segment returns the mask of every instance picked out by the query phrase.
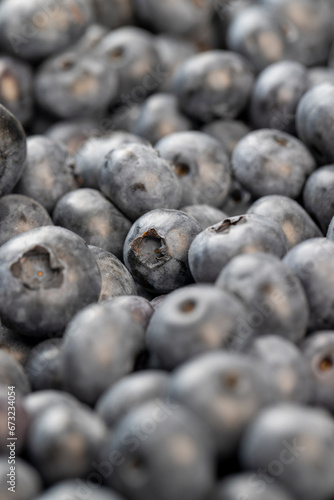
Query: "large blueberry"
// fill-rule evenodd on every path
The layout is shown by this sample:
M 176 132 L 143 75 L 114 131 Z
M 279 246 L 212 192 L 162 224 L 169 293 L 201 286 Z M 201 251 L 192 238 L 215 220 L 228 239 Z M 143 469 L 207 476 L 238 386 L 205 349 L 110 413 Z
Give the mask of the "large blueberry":
M 25 335 L 42 337 L 51 334 L 55 334 L 61 331 L 76 312 L 89 304 L 98 300 L 101 288 L 101 278 L 98 266 L 91 252 L 80 237 L 65 229 L 51 226 L 44 226 L 19 235 L 5 243 L 0 249 L 0 316 L 5 324 Z
M 193 281 L 188 263 L 188 253 L 192 240 L 203 230 L 198 222 L 192 217 L 180 211 L 164 209 L 166 210 L 153 210 L 140 217 L 132 226 L 124 244 L 124 261 L 134 278 L 143 286 L 149 290 L 159 294 L 167 293 L 175 289 L 190 283 Z

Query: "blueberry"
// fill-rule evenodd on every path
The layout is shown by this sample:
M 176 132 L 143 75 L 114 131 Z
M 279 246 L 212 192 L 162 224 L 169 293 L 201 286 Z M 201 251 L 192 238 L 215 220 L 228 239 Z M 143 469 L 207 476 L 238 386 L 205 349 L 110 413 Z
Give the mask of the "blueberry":
M 166 298 L 167 298 L 168 294 L 162 294 L 164 295 L 159 295 L 157 296 L 153 299 L 150 302 L 155 311 L 162 305 Z
M 17 194 L 11 194 L 0 198 L 0 246 L 16 235 L 43 226 L 48 226 L 53 225 L 52 220 L 43 206 L 31 198 Z
M 312 401 L 313 404 L 327 408 L 330 412 L 334 412 L 334 399 L 333 395 L 334 377 L 333 365 L 334 355 L 334 331 L 317 331 L 305 339 L 303 343 L 301 343 L 300 348 L 312 371 L 315 381 L 315 386 L 314 397 Z
M 106 112 L 109 105 L 118 94 L 119 88 L 119 82 L 117 74 L 102 57 L 98 58 L 88 53 L 82 54 L 78 51 L 72 50 L 49 59 L 39 67 L 35 79 L 35 96 L 37 101 L 42 108 L 60 118 L 65 119 L 75 118 L 79 116 L 83 117 Z
M 15 429 L 10 432 L 14 432 L 14 436 L 9 436 L 8 419 L 9 416 L 13 417 L 14 411 L 9 410 L 13 405 L 8 405 L 9 399 L 8 392 L 8 387 L 12 382 L 8 378 L 3 385 L 0 381 L 0 420 L 3 425 L 0 428 L 0 448 L 3 454 L 6 452 L 6 460 L 8 460 L 7 452 L 11 451 L 7 447 L 9 442 L 8 437 L 15 437 L 15 449 L 16 455 L 21 455 L 25 445 L 29 423 L 28 414 L 23 404 L 23 400 L 20 392 L 15 386 L 15 402 L 12 397 L 10 402 L 14 402 L 15 414 Z M 3 362 L 3 358 L 1 355 L 1 362 Z M 9 411 L 12 413 L 9 415 Z M 10 389 L 9 394 L 11 394 Z
M 218 483 L 212 495 L 209 500 L 243 500 L 294 500 L 289 491 L 279 484 L 272 482 L 268 483 L 263 475 L 251 471 L 247 472 L 242 472 L 231 475 L 225 478 Z
M 187 59 L 179 68 L 174 76 L 173 89 L 178 98 L 181 109 L 191 118 L 204 122 L 210 122 L 216 119 L 225 118 L 233 119 L 240 115 L 247 103 L 252 87 L 254 78 L 248 62 L 241 56 L 233 52 L 217 50 L 212 50 L 201 54 L 197 54 Z
M 6 325 L 26 335 L 42 337 L 59 333 L 66 325 L 76 312 L 92 302 L 97 301 L 101 290 L 101 278 L 98 266 L 93 256 L 81 238 L 68 230 L 51 226 L 47 226 L 23 233 L 10 240 L 0 248 L 0 317 Z
M 213 455 L 206 426 L 190 412 L 178 405 L 171 405 L 163 401 L 156 400 L 148 402 L 129 412 L 118 424 L 107 441 L 102 451 L 101 456 L 102 464 L 107 459 L 117 463 L 112 472 L 107 478 L 107 483 L 126 497 L 132 500 L 152 500 L 158 498 L 162 500 L 201 500 L 207 497 L 213 485 L 214 473 Z
M 144 137 L 153 144 L 160 140 L 163 137 L 173 133 L 189 130 L 192 128 L 192 124 L 190 120 L 182 114 L 178 108 L 177 98 L 171 94 L 158 93 L 148 97 L 141 107 L 139 115 L 133 126 L 133 132 L 138 135 Z
M 159 87 L 159 92 L 172 92 L 172 83 L 175 72 L 179 66 L 181 64 L 191 56 L 195 54 L 198 50 L 194 43 L 181 37 L 172 36 L 165 33 L 159 33 L 155 39 L 156 46 L 162 66 L 163 66 L 168 74 L 161 83 Z
M 248 341 L 257 336 L 269 334 L 285 337 L 293 342 L 297 342 L 305 336 L 309 317 L 308 304 L 304 290 L 299 281 L 291 270 L 274 255 L 259 253 L 238 255 L 230 261 L 224 268 L 218 278 L 216 285 L 222 289 L 234 294 L 245 306 L 248 314 L 245 316 L 247 321 L 246 338 L 235 339 L 242 343 Z
M 69 192 L 59 199 L 53 212 L 53 220 L 56 225 L 64 227 L 72 231 L 82 237 L 88 244 L 96 246 L 114 254 L 118 257 L 122 256 L 123 245 L 127 234 L 131 226 L 131 222 L 109 201 L 98 191 L 93 189 L 85 188 Z
M 334 241 L 334 216 L 331 220 L 330 224 L 328 228 L 327 235 L 327 239 L 331 241 Z
M 40 473 L 47 484 L 51 484 L 65 479 L 85 477 L 91 471 L 92 461 L 96 458 L 100 448 L 106 437 L 106 428 L 102 420 L 88 408 L 82 407 L 68 407 L 63 405 L 51 408 L 44 412 L 34 420 L 30 428 L 27 443 L 27 456 Z
M 330 83 L 323 83 L 312 88 L 305 94 L 299 103 L 297 110 L 296 123 L 298 134 L 300 138 L 310 150 L 320 165 L 325 165 L 334 162 L 334 150 L 331 138 L 334 130 L 334 121 L 331 111 L 334 101 L 334 84 Z
M 59 406 L 71 407 L 77 407 L 81 404 L 73 396 L 66 392 L 50 389 L 52 390 L 41 390 L 28 394 L 23 400 L 24 408 L 28 416 L 29 425 L 44 412 L 51 408 Z
M 114 29 L 124 25 L 129 25 L 133 23 L 133 19 L 134 15 L 132 1 L 130 0 L 93 0 L 93 5 L 95 12 L 95 17 L 97 22 L 102 24 L 106 26 L 110 29 Z
M 314 409 L 307 407 L 287 404 L 266 409 L 250 424 L 243 437 L 240 450 L 241 467 L 254 470 L 262 470 L 272 483 L 278 476 L 280 481 L 297 499 L 312 500 L 324 500 L 332 497 L 334 492 L 334 479 L 332 473 L 334 462 L 334 425 L 332 417 L 322 410 Z
M 334 292 L 332 284 L 334 279 L 334 242 L 320 238 L 316 238 L 301 243 L 289 251 L 284 259 L 284 261 L 292 270 L 300 280 L 306 293 L 309 305 L 310 313 L 309 330 L 326 329 L 330 329 L 334 327 L 334 315 L 333 308 Z
M 15 386 L 15 392 L 24 395 L 30 392 L 31 389 L 30 384 L 25 371 L 20 363 L 7 353 L 4 350 L 0 349 L 0 386 L 3 386 L 7 388 L 7 386 Z
M 8 488 L 12 485 L 8 484 L 11 478 L 8 475 L 10 471 L 10 466 L 15 467 L 15 477 L 17 478 L 15 492 L 15 496 L 16 500 L 32 500 L 36 499 L 42 489 L 42 481 L 37 471 L 28 463 L 20 458 L 16 458 L 10 465 L 7 458 L 4 456 L 0 458 L 0 495 L 3 500 L 9 500 L 12 493 Z
M 279 224 L 286 237 L 289 249 L 305 240 L 312 238 L 321 237 L 322 233 L 318 227 L 300 204 L 288 197 L 279 195 L 270 195 L 260 198 L 250 206 L 247 213 L 266 216 Z
M 33 115 L 33 75 L 30 66 L 14 58 L 7 56 L 0 57 L 0 102 L 24 125 L 30 121 Z
M 169 376 L 162 371 L 154 370 L 145 370 L 147 371 L 131 374 L 124 377 L 119 381 L 115 383 L 112 387 L 102 394 L 96 405 L 96 411 L 110 428 L 114 428 L 117 423 L 128 413 L 133 409 L 151 400 L 155 400 L 159 399 L 163 401 L 167 398 L 169 383 Z
M 241 254 L 259 252 L 263 252 L 270 253 L 279 257 L 283 257 L 287 250 L 287 243 L 286 238 L 278 223 L 266 217 L 250 214 L 225 219 L 214 226 L 209 227 L 198 235 L 191 244 L 189 252 L 189 265 L 195 281 L 211 283 L 215 281 L 223 267 L 234 257 Z
M 239 182 L 255 197 L 259 197 L 272 194 L 284 195 L 293 198 L 297 198 L 301 192 L 307 178 L 316 167 L 315 161 L 303 143 L 289 134 L 276 130 L 262 129 L 250 133 L 240 140 L 233 152 L 232 159 L 232 166 L 233 172 Z
M 116 72 L 119 78 L 119 87 L 121 94 L 116 100 L 115 104 L 119 103 L 127 106 L 129 102 L 143 101 L 146 96 L 157 90 L 159 86 L 166 76 L 164 70 L 161 66 L 159 56 L 154 43 L 154 37 L 147 30 L 132 26 L 125 26 L 113 30 L 107 34 L 96 48 L 95 57 L 105 59 L 108 67 Z
M 269 4 L 270 8 L 269 14 L 279 25 L 284 32 L 287 45 L 287 51 L 285 59 L 295 60 L 307 66 L 313 66 L 326 63 L 329 55 L 330 47 L 332 40 L 332 28 L 331 21 L 332 17 L 331 8 L 326 1 L 304 0 L 281 0 L 277 1 L 269 0 L 264 0 L 264 3 Z
M 207 134 L 212 136 L 219 141 L 222 145 L 229 158 L 231 157 L 234 149 L 238 142 L 246 135 L 250 132 L 250 128 L 243 122 L 238 120 L 230 120 L 227 119 L 223 120 L 216 120 L 211 122 L 207 124 L 202 127 L 202 131 Z
M 241 54 L 250 61 L 257 71 L 260 71 L 270 64 L 274 63 L 286 57 L 287 48 L 284 33 L 274 16 L 270 16 L 270 11 L 265 7 L 258 5 L 250 5 L 249 7 L 241 10 L 231 21 L 228 27 L 227 34 L 227 45 L 229 49 Z
M 190 205 L 181 208 L 180 210 L 195 218 L 199 223 L 202 227 L 203 230 L 227 217 L 227 215 L 223 212 L 217 208 L 209 205 Z
M 230 166 L 228 158 L 221 144 L 215 139 L 206 134 L 195 131 L 173 133 L 161 139 L 155 146 L 163 158 L 171 162 L 173 168 L 181 183 L 183 190 L 181 205 L 207 204 L 218 207 L 225 201 L 230 185 Z
M 179 403 L 187 407 L 207 424 L 211 432 L 215 448 L 222 457 L 227 457 L 233 454 L 245 428 L 263 406 L 272 402 L 274 395 L 274 389 L 273 380 L 269 373 L 257 366 L 246 357 L 225 352 L 217 352 L 203 355 L 185 364 L 175 371 L 171 379 L 171 396 Z
M 326 233 L 329 225 L 334 214 L 334 204 L 333 200 L 334 196 L 334 165 L 329 165 L 317 169 L 308 179 L 305 185 L 303 193 L 303 201 L 305 208 L 308 212 L 317 222 L 320 226 L 323 232 Z
M 203 229 L 195 219 L 180 211 L 166 210 L 153 210 L 140 217 L 132 226 L 124 244 L 124 260 L 125 264 L 133 276 L 139 283 L 150 291 L 160 294 L 168 293 L 172 290 L 193 282 L 188 263 L 188 251 L 191 243 L 197 234 Z
M 112 307 L 127 312 L 132 318 L 134 322 L 142 328 L 143 332 L 145 332 L 147 328 L 152 316 L 154 312 L 153 307 L 148 300 L 143 297 L 133 296 L 128 295 L 114 298 L 111 303 Z
M 84 187 L 99 189 L 98 174 L 105 157 L 109 152 L 124 145 L 131 143 L 148 144 L 146 140 L 135 135 L 125 132 L 118 131 L 104 137 L 94 137 L 87 139 L 87 140 L 78 151 L 76 155 L 76 170 L 82 181 L 83 188 Z
M 85 500 L 94 495 L 94 500 L 123 500 L 119 495 L 107 488 L 101 486 L 89 481 L 83 481 L 78 479 L 72 480 L 62 481 L 44 491 L 42 495 L 35 499 L 38 500 Z M 94 475 L 93 471 L 92 475 Z
M 66 328 L 61 356 L 62 370 L 65 389 L 74 395 L 81 401 L 92 405 L 108 387 L 133 370 L 137 355 L 144 349 L 144 332 L 142 327 L 134 321 L 130 313 L 123 311 L 118 307 L 113 305 L 113 301 L 103 301 L 99 304 L 88 307 L 75 316 Z
M 0 196 L 10 193 L 19 179 L 24 169 L 26 158 L 26 139 L 24 131 L 21 124 L 19 122 L 5 107 L 0 104 L 0 154 L 1 158 L 0 163 Z
M 297 346 L 287 339 L 274 334 L 270 334 L 255 339 L 245 351 L 256 363 L 264 363 L 274 376 L 274 381 L 278 388 L 282 400 L 300 403 L 309 403 L 313 401 L 314 385 L 313 376 L 307 362 Z
M 241 302 L 231 294 L 208 285 L 192 285 L 175 291 L 169 295 L 153 315 L 147 331 L 147 342 L 149 350 L 158 358 L 162 366 L 167 369 L 172 369 L 190 359 L 204 352 L 229 347 L 229 343 L 238 335 L 242 322 L 246 320 L 246 312 Z
M 6 0 L 1 2 L 0 9 L 0 44 L 2 49 L 22 58 L 34 61 L 44 58 L 61 50 L 72 44 L 82 36 L 88 26 L 93 20 L 93 11 L 91 1 L 83 0 L 63 1 L 55 6 L 49 5 L 48 0 L 32 0 L 27 4 L 21 0 Z
M 60 354 L 62 343 L 61 339 L 50 339 L 39 343 L 32 349 L 29 357 L 26 363 L 25 368 L 28 377 L 33 391 L 48 390 L 61 390 L 63 386 L 60 359 Z
M 250 107 L 250 119 L 252 124 L 257 128 L 271 128 L 278 129 L 293 134 L 295 133 L 295 117 L 297 106 L 302 96 L 307 90 L 307 80 L 308 76 L 307 69 L 299 63 L 290 61 L 281 61 L 271 65 L 261 72 L 256 81 L 253 90 Z
M 92 119 L 78 119 L 76 120 L 66 120 L 58 122 L 50 126 L 45 132 L 46 136 L 55 141 L 63 143 L 67 149 L 70 155 L 74 156 L 83 145 L 98 129 L 98 123 Z
M 126 295 L 137 295 L 136 285 L 131 275 L 127 269 L 116 256 L 100 248 L 90 245 L 89 247 L 95 258 L 100 270 L 102 281 L 102 286 L 99 301 L 115 297 Z
M 310 89 L 318 85 L 325 83 L 330 83 L 334 84 L 334 68 L 332 68 L 325 66 L 317 66 L 319 67 L 314 67 L 309 69 L 308 71 L 308 75 L 307 80 L 309 90 Z
M 27 142 L 27 161 L 20 179 L 15 188 L 16 192 L 34 199 L 50 212 L 52 211 L 58 199 L 66 193 L 78 187 L 78 182 L 76 178 L 75 163 L 63 145 L 44 136 L 38 135 L 30 137 Z
M 102 192 L 128 217 L 134 221 L 151 210 L 162 208 L 176 209 L 180 207 L 181 197 L 181 186 L 176 176 L 167 161 L 160 157 L 152 147 L 134 143 L 121 146 L 111 151 L 106 157 L 104 162 L 101 166 L 99 174 L 99 185 Z

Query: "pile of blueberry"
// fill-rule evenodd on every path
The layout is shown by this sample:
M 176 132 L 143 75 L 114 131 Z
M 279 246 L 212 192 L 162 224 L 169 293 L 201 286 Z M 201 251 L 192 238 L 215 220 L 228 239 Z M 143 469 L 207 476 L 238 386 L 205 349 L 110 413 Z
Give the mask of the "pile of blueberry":
M 287 500 L 334 500 L 334 0 L 0 0 L 0 500 Z

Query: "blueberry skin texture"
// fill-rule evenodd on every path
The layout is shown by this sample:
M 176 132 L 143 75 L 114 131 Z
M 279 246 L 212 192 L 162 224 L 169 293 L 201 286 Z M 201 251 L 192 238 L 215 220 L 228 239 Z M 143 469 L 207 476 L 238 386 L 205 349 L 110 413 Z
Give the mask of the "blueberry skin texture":
M 296 276 L 300 279 L 305 291 L 309 305 L 310 316 L 308 328 L 312 331 L 317 330 L 334 328 L 334 314 L 332 305 L 334 297 L 333 283 L 334 277 L 334 243 L 324 238 L 315 238 L 304 242 L 291 249 L 287 254 L 284 259 L 285 264 L 290 267 Z
M 65 193 L 78 188 L 78 181 L 76 177 L 75 167 L 75 163 L 73 159 L 68 153 L 64 146 L 44 136 L 39 135 L 29 137 L 27 143 L 27 160 L 23 172 L 19 181 L 15 188 L 15 192 L 29 197 L 40 203 L 48 212 L 52 212 L 56 203 Z
M 10 193 L 19 179 L 24 169 L 27 153 L 26 136 L 23 128 L 19 121 L 0 103 L 0 153 L 1 157 L 0 166 L 0 196 L 2 196 Z
M 146 138 L 150 143 L 154 144 L 163 137 L 173 133 L 189 130 L 193 128 L 192 122 L 179 111 L 177 99 L 174 95 L 165 93 L 157 93 L 147 98 L 140 108 L 139 116 L 133 125 L 132 131 L 138 135 Z
M 23 396 L 27 394 L 31 391 L 31 387 L 25 370 L 23 369 L 22 365 L 11 356 L 1 349 L 0 352 L 0 386 L 8 387 L 9 386 L 14 386 L 17 393 Z
M 226 458 L 234 453 L 245 428 L 264 405 L 272 403 L 276 396 L 272 376 L 266 372 L 265 367 L 256 366 L 251 360 L 244 356 L 226 352 L 216 352 L 202 355 L 195 359 L 183 365 L 173 373 L 171 379 L 170 392 L 171 398 L 180 404 L 185 406 L 207 424 L 210 430 L 216 451 L 221 457 Z
M 23 366 L 27 360 L 29 356 L 31 350 L 35 344 L 34 342 L 31 342 L 29 338 L 21 336 L 20 334 L 9 329 L 2 324 L 0 327 L 0 347 L 13 358 Z
M 306 210 L 318 223 L 324 233 L 327 233 L 328 227 L 334 214 L 334 165 L 329 165 L 317 169 L 308 179 L 305 185 L 303 193 L 303 202 Z
M 86 119 L 66 120 L 57 122 L 45 130 L 44 135 L 55 141 L 60 142 L 66 147 L 70 155 L 74 156 L 87 140 L 90 139 L 99 128 L 99 124 L 95 119 Z
M 114 29 L 124 25 L 129 25 L 133 24 L 134 19 L 133 18 L 134 14 L 132 5 L 131 0 L 93 0 L 93 6 L 95 13 L 95 18 L 98 23 L 103 25 L 111 29 Z
M 134 221 L 151 210 L 163 208 L 172 209 L 179 208 L 181 201 L 181 186 L 169 163 L 159 156 L 158 152 L 149 146 L 134 143 L 125 145 L 111 151 L 106 157 L 100 168 L 99 175 L 99 188 L 130 220 Z
M 260 198 L 249 207 L 248 213 L 268 217 L 279 224 L 286 237 L 288 244 L 288 250 L 305 240 L 324 236 L 319 228 L 300 204 L 288 197 L 279 195 L 269 195 Z
M 160 307 L 168 296 L 168 294 L 162 294 L 164 295 L 160 295 L 151 300 L 150 302 L 155 311 Z
M 95 410 L 104 421 L 109 428 L 114 428 L 117 423 L 133 409 L 151 400 L 158 400 L 165 401 L 168 395 L 169 381 L 169 376 L 165 372 L 157 370 L 146 370 L 146 371 L 134 373 L 124 377 L 105 392 L 101 396 L 96 405 Z
M 153 210 L 140 217 L 133 225 L 129 232 L 124 245 L 124 263 L 136 281 L 149 291 L 159 294 L 164 294 L 193 282 L 188 262 L 188 251 L 192 241 L 202 230 L 198 222 L 192 217 L 180 211 L 164 209 L 166 210 Z
M 258 77 L 254 86 L 250 106 L 250 119 L 255 128 L 274 128 L 292 134 L 296 134 L 295 125 L 295 116 L 297 107 L 300 100 L 304 93 L 308 90 L 307 85 L 308 72 L 306 68 L 299 63 L 290 61 L 281 61 L 267 67 Z
M 240 183 L 232 175 L 232 180 L 230 189 L 227 198 L 223 204 L 221 208 L 224 211 L 230 216 L 228 217 L 236 216 L 247 212 L 253 201 L 251 193 L 242 187 Z
M 87 27 L 94 19 L 91 1 L 83 0 L 76 0 L 72 3 L 68 0 L 63 1 L 54 8 L 50 7 L 47 1 L 33 0 L 26 4 L 20 0 L 6 0 L 1 2 L 0 11 L 0 44 L 3 50 L 26 60 L 36 61 L 49 56 L 71 45 L 83 35 Z
M 39 67 L 36 74 L 34 87 L 35 97 L 40 107 L 62 119 L 76 118 L 80 116 L 85 117 L 105 113 L 109 105 L 118 94 L 119 90 L 119 81 L 117 73 L 112 69 L 102 57 L 98 58 L 88 53 L 81 54 L 72 50 L 48 60 Z
M 208 205 L 191 205 L 180 208 L 180 211 L 184 212 L 193 217 L 197 220 L 201 226 L 203 230 L 212 225 L 228 217 L 224 212 L 215 207 Z
M 0 245 L 2 245 L 10 239 L 18 234 L 40 227 L 53 225 L 52 220 L 45 208 L 33 199 L 20 194 L 10 194 L 0 198 Z
M 334 163 L 334 150 L 332 142 L 332 138 L 334 131 L 334 120 L 331 111 L 334 101 L 334 84 L 328 83 L 324 83 L 309 90 L 303 97 L 299 103 L 297 110 L 296 121 L 298 136 L 310 150 L 316 159 L 319 165 L 324 165 Z
M 117 297 L 113 298 L 112 303 L 111 302 L 112 307 L 117 308 L 126 312 L 132 317 L 133 321 L 137 324 L 142 328 L 143 332 L 145 332 L 147 328 L 153 314 L 154 310 L 152 306 L 148 300 L 143 297 L 135 296 L 131 296 L 127 296 Z
M 312 500 L 316 498 L 320 500 L 324 500 L 332 497 L 334 490 L 334 479 L 332 473 L 334 462 L 333 444 L 334 436 L 334 424 L 331 416 L 322 410 L 296 405 L 287 404 L 266 409 L 258 415 L 245 432 L 240 447 L 240 461 L 243 468 L 255 470 L 264 468 L 267 474 L 277 477 L 278 470 L 280 470 L 279 481 L 298 499 Z
M 109 68 L 116 72 L 119 78 L 119 88 L 122 93 L 119 98 L 115 98 L 115 104 L 129 105 L 127 100 L 130 96 L 130 102 L 136 102 L 144 100 L 146 96 L 157 90 L 164 79 L 168 76 L 161 63 L 154 41 L 153 35 L 144 29 L 132 26 L 125 26 L 111 31 L 108 35 L 103 38 L 96 48 L 95 55 L 98 59 L 102 57 L 106 60 Z M 136 92 L 137 86 L 140 87 L 140 92 Z
M 102 420 L 93 412 L 84 406 L 68 407 L 63 405 L 48 409 L 35 419 L 30 427 L 27 442 L 27 455 L 33 465 L 37 468 L 46 484 L 50 484 L 67 479 L 84 477 L 90 472 L 92 461 L 96 459 L 99 450 L 106 437 L 106 428 Z
M 284 256 L 287 251 L 287 243 L 285 235 L 278 224 L 272 220 L 266 217 L 250 214 L 246 214 L 225 219 L 214 226 L 209 227 L 198 235 L 191 244 L 189 251 L 189 264 L 191 272 L 196 282 L 212 283 L 215 282 L 224 266 L 234 257 L 241 254 L 260 252 L 270 253 L 280 258 Z
M 247 323 L 247 338 L 243 337 L 237 338 L 241 344 L 246 343 L 255 337 L 267 334 L 282 336 L 296 343 L 305 336 L 309 319 L 308 302 L 303 288 L 298 279 L 290 269 L 275 256 L 263 253 L 253 253 L 235 256 L 223 269 L 216 282 L 216 286 L 233 294 L 242 302 L 247 311 L 246 319 Z
M 234 500 L 238 499 L 257 500 L 295 500 L 295 498 L 291 496 L 290 492 L 277 483 L 271 483 L 265 482 L 267 478 L 262 479 L 263 476 L 257 476 L 251 471 L 247 472 L 240 472 L 229 476 L 218 482 L 212 495 L 208 500 Z
M 42 489 L 42 481 L 37 471 L 28 463 L 20 458 L 15 458 L 15 467 L 16 477 L 19 478 L 15 490 L 15 500 L 33 500 L 37 498 Z M 10 500 L 12 493 L 8 491 L 9 485 L 6 483 L 9 479 L 7 475 L 9 472 L 10 465 L 8 463 L 8 459 L 4 457 L 0 457 L 0 493 L 2 500 Z
M 44 226 L 19 235 L 5 243 L 0 249 L 0 316 L 4 324 L 24 335 L 43 338 L 60 333 L 74 314 L 87 305 L 98 300 L 101 288 L 101 278 L 98 266 L 93 256 L 81 238 L 73 233 L 65 229 L 51 226 Z
M 99 191 L 87 188 L 83 188 L 69 192 L 59 199 L 53 212 L 53 220 L 55 225 L 64 227 L 77 234 L 83 238 L 87 244 L 99 247 L 111 253 L 120 258 L 122 255 L 123 247 L 126 236 L 131 227 L 131 222 L 108 200 L 102 195 Z
M 1 77 L 0 78 L 0 102 L 19 120 L 22 125 L 26 125 L 31 119 L 33 115 L 33 106 L 34 102 L 33 95 L 33 74 L 29 65 L 14 58 L 8 56 L 4 56 L 0 58 Z
M 174 76 L 173 83 L 173 90 L 178 99 L 180 108 L 191 118 L 206 123 L 222 118 L 233 119 L 240 115 L 245 107 L 250 96 L 254 80 L 253 74 L 247 61 L 241 56 L 233 52 L 218 50 L 212 50 L 201 54 L 197 54 L 191 57 L 181 65 Z
M 83 500 L 87 495 L 90 496 L 93 492 L 94 500 L 125 500 L 114 492 L 109 489 L 102 486 L 92 485 L 92 483 L 76 479 L 77 480 L 72 480 L 62 481 L 44 491 L 42 495 L 37 497 L 36 500 L 58 500 L 62 499 L 71 500 Z
M 133 295 L 137 295 L 136 285 L 131 275 L 127 269 L 117 257 L 109 252 L 95 246 L 89 245 L 89 248 L 95 258 L 101 273 L 102 285 L 99 300 L 100 301 L 120 296 Z
M 149 351 L 158 358 L 163 368 L 170 370 L 204 352 L 221 349 L 228 349 L 231 343 L 239 334 L 239 327 L 242 321 L 246 321 L 246 311 L 241 302 L 234 296 L 227 292 L 208 285 L 192 285 L 173 292 L 167 296 L 163 303 L 153 315 L 148 327 L 146 338 Z
M 155 147 L 163 158 L 170 162 L 174 170 L 180 181 L 182 188 L 182 196 L 181 205 L 207 204 L 218 207 L 225 201 L 230 185 L 230 165 L 229 160 L 223 148 L 219 142 L 209 135 L 196 131 L 190 131 L 188 132 L 180 132 L 168 135 L 158 142 Z
M 237 144 L 232 156 L 232 170 L 238 181 L 256 198 L 267 195 L 276 194 L 296 198 L 300 195 L 307 177 L 315 170 L 316 166 L 314 159 L 304 144 L 294 137 L 281 131 L 268 129 L 261 129 L 250 133 Z
M 220 142 L 229 158 L 231 158 L 234 149 L 237 143 L 246 135 L 250 132 L 250 128 L 243 122 L 238 120 L 230 120 L 227 119 L 223 120 L 216 120 L 203 126 L 201 131 L 212 136 Z
M 201 500 L 207 497 L 213 485 L 214 477 L 213 453 L 206 426 L 190 412 L 178 404 L 171 404 L 155 400 L 146 403 L 128 413 L 117 425 L 107 441 L 101 455 L 101 461 L 114 456 L 116 451 L 119 458 L 117 465 L 107 479 L 107 484 L 114 488 L 127 498 L 133 500 L 153 500 L 158 498 L 162 500 Z
M 228 27 L 226 38 L 227 47 L 231 50 L 241 54 L 251 63 L 258 72 L 262 70 L 267 66 L 283 59 L 287 51 L 285 36 L 283 31 L 274 17 L 270 15 L 270 11 L 262 6 L 258 5 L 251 5 L 243 9 L 233 17 Z
M 93 305 L 86 308 L 73 318 L 65 330 L 64 342 L 61 354 L 62 371 L 65 389 L 86 404 L 93 405 L 105 390 L 119 379 L 133 370 L 137 355 L 144 349 L 144 332 L 141 326 L 135 323 L 130 314 L 113 305 L 112 300 Z
M 80 406 L 80 402 L 73 397 L 73 396 L 66 392 L 52 389 L 53 390 L 41 390 L 28 394 L 23 400 L 23 404 L 27 414 L 28 414 L 29 425 L 44 412 L 54 407 L 61 406 L 67 407 L 71 407 L 71 408 Z
M 82 146 L 78 151 L 75 158 L 76 160 L 76 170 L 78 175 L 82 181 L 82 186 L 95 189 L 99 189 L 99 184 L 98 177 L 100 168 L 106 155 L 112 150 L 120 147 L 126 144 L 132 143 L 136 143 L 148 145 L 147 140 L 136 135 L 121 131 L 116 131 L 105 137 L 92 137 L 86 140 Z
M 300 344 L 301 351 L 308 363 L 314 377 L 315 383 L 314 398 L 313 396 L 312 402 L 314 405 L 326 408 L 332 413 L 334 412 L 334 399 L 333 395 L 334 379 L 333 363 L 334 355 L 334 331 L 317 331 L 305 339 L 303 343 Z
M 62 343 L 62 339 L 50 339 L 39 343 L 32 350 L 25 366 L 25 369 L 31 385 L 33 391 L 48 390 L 61 390 L 63 386 L 60 359 L 60 355 Z
M 298 347 L 287 339 L 276 335 L 270 334 L 255 339 L 244 352 L 253 359 L 255 363 L 264 363 L 274 375 L 274 381 L 277 386 L 282 401 L 302 404 L 312 403 L 314 394 L 314 382 L 312 373 L 308 363 Z

